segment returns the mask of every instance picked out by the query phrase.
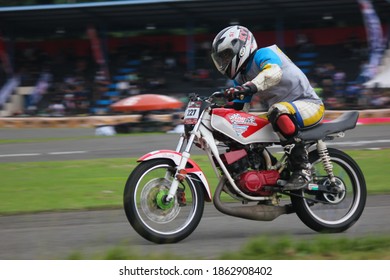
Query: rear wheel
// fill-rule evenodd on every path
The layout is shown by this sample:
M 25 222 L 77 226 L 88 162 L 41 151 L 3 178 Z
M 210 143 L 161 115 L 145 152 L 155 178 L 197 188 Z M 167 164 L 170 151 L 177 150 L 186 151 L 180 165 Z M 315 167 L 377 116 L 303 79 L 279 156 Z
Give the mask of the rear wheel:
M 317 151 L 310 152 L 309 159 L 312 164 L 313 170 L 313 181 L 314 185 L 308 185 L 315 187 L 310 190 L 306 189 L 294 192 L 297 196 L 291 196 L 291 201 L 298 216 L 302 222 L 315 231 L 333 233 L 343 232 L 352 226 L 359 218 L 364 210 L 366 199 L 366 185 L 363 173 L 355 161 L 348 155 L 340 150 L 329 148 L 329 154 L 333 167 L 333 171 L 335 178 L 335 184 L 341 191 L 337 193 L 325 192 L 320 189 L 330 188 L 331 184 Z M 316 183 L 320 190 L 316 190 Z
M 177 242 L 185 238 L 194 231 L 199 223 L 203 213 L 204 205 L 204 191 L 201 185 L 189 175 L 185 179 L 179 186 L 176 196 L 169 203 L 165 200 L 171 184 L 175 167 L 172 161 L 165 159 L 157 159 L 140 163 L 130 175 L 126 183 L 124 194 L 124 206 L 126 215 L 129 222 L 136 231 L 147 240 L 157 243 L 172 243 Z

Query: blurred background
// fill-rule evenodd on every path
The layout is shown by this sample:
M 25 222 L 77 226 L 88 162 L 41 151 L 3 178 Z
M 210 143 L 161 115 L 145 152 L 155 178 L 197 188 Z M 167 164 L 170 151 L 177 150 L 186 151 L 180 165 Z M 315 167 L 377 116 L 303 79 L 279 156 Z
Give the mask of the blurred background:
M 265 238 L 249 245 L 242 255 L 233 255 L 232 259 L 245 259 L 271 246 L 262 258 L 273 259 L 276 252 L 284 258 L 330 259 L 389 259 L 389 218 L 388 171 L 390 138 L 388 124 L 362 125 L 333 143 L 333 147 L 345 149 L 358 162 L 365 174 L 370 196 L 359 226 L 337 236 L 344 239 L 336 242 L 319 239 L 322 254 L 313 256 L 304 248 L 311 248 L 318 254 L 318 247 L 306 242 L 318 236 L 303 228 L 297 217 L 286 217 L 267 225 L 218 215 L 212 207 L 205 209 L 205 218 L 191 239 L 179 244 L 152 246 L 130 229 L 122 209 L 122 190 L 130 170 L 134 169 L 137 157 L 154 149 L 175 148 L 177 135 L 159 133 L 126 137 L 91 137 L 131 131 L 170 131 L 178 115 L 154 110 L 153 115 L 159 115 L 158 122 L 142 112 L 114 111 L 111 106 L 122 99 L 155 94 L 164 95 L 184 101 L 189 93 L 208 95 L 216 90 L 227 87 L 229 83 L 215 68 L 210 57 L 211 43 L 217 33 L 228 25 L 240 24 L 246 26 L 255 34 L 259 47 L 276 44 L 306 73 L 315 89 L 325 102 L 328 113 L 335 115 L 343 110 L 360 110 L 361 116 L 382 116 L 390 123 L 390 55 L 389 51 L 390 19 L 390 0 L 211 0 L 205 1 L 159 0 L 98 1 L 68 0 L 0 0 L 0 141 L 2 152 L 0 156 L 1 197 L 0 214 L 0 259 L 124 258 L 140 251 L 140 259 L 155 258 L 172 258 L 167 253 L 191 258 L 217 258 L 227 250 L 239 250 L 249 237 L 261 235 Z M 295 246 L 292 250 L 284 238 L 290 235 L 303 240 L 305 245 L 292 241 Z M 369 244 L 352 238 L 374 235 Z M 253 98 L 252 110 L 261 110 L 259 100 Z M 208 161 L 200 157 L 196 160 L 208 168 Z M 115 131 L 102 120 L 113 120 Z M 282 241 L 273 245 L 271 239 L 280 237 Z M 91 208 L 97 211 L 66 211 Z M 95 125 L 95 129 L 73 129 Z M 161 124 L 161 119 L 167 115 L 166 123 Z M 374 237 L 383 234 L 387 239 Z M 184 111 L 175 107 L 175 113 Z M 351 250 L 359 251 L 355 256 Z
M 386 0 L 325 0 L 321 1 L 305 0 L 243 0 L 239 1 L 223 0 L 198 1 L 168 0 L 105 1 L 67 0 L 30 0 L 6 1 L 0 0 L 0 117 L 58 116 L 81 116 L 122 114 L 112 110 L 110 105 L 126 97 L 148 93 L 168 95 L 184 101 L 189 92 L 209 95 L 212 91 L 229 86 L 229 82 L 216 71 L 210 57 L 211 42 L 216 34 L 226 26 L 238 24 L 248 27 L 254 34 L 260 47 L 276 44 L 307 74 L 313 86 L 324 101 L 328 110 L 390 108 L 390 55 L 389 51 L 390 17 L 390 2 Z M 255 109 L 262 109 L 256 98 L 251 106 Z

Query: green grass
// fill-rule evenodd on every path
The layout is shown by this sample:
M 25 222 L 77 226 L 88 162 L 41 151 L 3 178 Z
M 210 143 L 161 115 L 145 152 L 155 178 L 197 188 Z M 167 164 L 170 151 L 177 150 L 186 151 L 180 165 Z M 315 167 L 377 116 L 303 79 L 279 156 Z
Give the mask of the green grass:
M 135 165 L 135 159 L 102 159 L 100 160 L 88 160 L 53 162 L 44 162 L 10 163 L 0 164 L 0 175 L 2 179 L 2 183 L 0 187 L 0 195 L 2 199 L 0 206 L 0 213 L 26 212 L 74 209 L 86 209 L 90 208 L 120 206 L 121 200 L 124 185 L 128 175 Z
M 323 235 L 313 239 L 298 240 L 287 236 L 278 238 L 266 237 L 262 236 L 251 238 L 242 248 L 237 251 L 227 251 L 214 258 L 220 260 L 390 260 L 390 236 L 374 236 L 350 238 L 342 237 L 332 237 Z M 175 255 L 169 253 L 163 254 L 162 253 L 144 254 L 131 248 L 129 245 L 121 244 L 106 251 L 93 254 L 84 254 L 81 252 L 74 252 L 67 257 L 67 259 L 85 259 L 108 260 L 179 260 L 188 259 L 186 257 Z M 191 255 L 190 259 L 194 259 Z
M 354 158 L 358 163 L 364 174 L 366 179 L 367 187 L 369 193 L 390 193 L 390 185 L 388 184 L 390 177 L 389 171 L 390 163 L 390 149 L 385 149 L 381 150 L 377 150 L 373 151 L 369 150 L 361 151 L 348 151 L 348 154 Z
M 5 214 L 27 212 L 52 211 L 99 208 L 122 207 L 122 197 L 124 186 L 128 176 L 137 163 L 135 158 L 81 160 L 73 161 L 8 163 L 0 163 L 0 176 L 1 180 L 0 191 L 1 202 L 0 207 L 0 213 Z M 369 194 L 390 193 L 390 173 L 388 169 L 390 161 L 390 149 L 373 151 L 347 151 L 359 164 L 365 175 Z M 213 191 L 217 183 L 216 177 L 209 164 L 206 156 L 194 156 L 193 159 L 199 164 L 206 174 Z
M 356 260 L 379 259 L 387 260 L 390 259 L 390 237 L 386 236 L 373 236 L 354 238 L 348 238 L 344 237 L 334 238 L 327 236 L 321 236 L 311 240 L 302 240 L 298 241 L 289 237 L 272 239 L 268 237 L 258 237 L 250 240 L 242 249 L 237 252 L 225 253 L 221 255 L 221 259 L 238 259 L 242 260 L 261 259 L 270 259 L 275 260 L 288 259 L 311 260 L 315 259 L 322 260 L 332 260 L 341 259 Z

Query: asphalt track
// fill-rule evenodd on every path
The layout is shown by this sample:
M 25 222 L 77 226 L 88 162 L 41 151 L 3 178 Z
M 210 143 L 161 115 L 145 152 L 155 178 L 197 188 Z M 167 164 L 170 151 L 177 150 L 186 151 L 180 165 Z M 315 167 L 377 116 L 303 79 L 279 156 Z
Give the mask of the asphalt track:
M 95 131 L 91 128 L 86 129 L 80 128 L 73 129 L 69 128 L 57 128 L 49 129 L 34 128 L 30 129 L 0 129 L 0 140 L 27 139 L 35 141 L 31 142 L 24 142 L 1 144 L 0 149 L 0 162 L 41 161 L 77 159 L 110 158 L 138 157 L 150 151 L 160 149 L 175 149 L 179 135 L 175 133 L 142 135 L 126 135 L 119 137 L 104 136 L 94 137 Z M 329 147 L 336 147 L 342 149 L 365 149 L 390 148 L 390 125 L 361 125 L 352 130 L 346 131 L 345 138 L 338 138 L 333 141 L 328 142 Z M 195 154 L 201 154 L 204 152 L 195 147 L 192 152 Z M 47 141 L 47 139 L 58 139 L 55 141 Z M 271 147 L 271 151 L 279 147 Z
M 152 244 L 136 234 L 127 221 L 122 209 L 112 210 L 86 211 L 0 216 L 0 259 L 66 259 L 71 253 L 79 253 L 89 256 L 96 256 L 100 253 L 118 246 L 127 246 L 129 251 L 141 254 L 154 253 L 169 253 L 189 259 L 198 258 L 218 258 L 222 252 L 237 250 L 247 242 L 249 238 L 260 236 L 267 238 L 287 236 L 298 239 L 307 239 L 316 238 L 320 235 L 307 228 L 294 214 L 281 216 L 270 222 L 259 222 L 245 220 L 220 214 L 211 204 L 207 204 L 201 223 L 192 235 L 178 244 L 160 245 Z M 27 161 L 39 161 L 117 157 L 137 157 L 151 150 L 160 149 L 174 149 L 178 135 L 172 134 L 137 136 L 127 135 L 119 137 L 94 137 L 94 129 L 0 129 L 0 139 L 37 139 L 33 142 L 0 144 L 0 162 Z M 329 235 L 333 237 L 348 237 L 386 235 L 390 234 L 390 195 L 384 196 L 369 196 L 363 215 L 355 225 L 344 233 Z M 373 149 L 390 148 L 390 126 L 383 125 L 359 126 L 354 130 L 348 131 L 345 138 L 336 140 L 329 146 L 336 146 L 343 149 Z M 47 138 L 58 138 L 63 139 L 46 141 Z M 194 153 L 202 153 L 198 149 L 194 149 Z

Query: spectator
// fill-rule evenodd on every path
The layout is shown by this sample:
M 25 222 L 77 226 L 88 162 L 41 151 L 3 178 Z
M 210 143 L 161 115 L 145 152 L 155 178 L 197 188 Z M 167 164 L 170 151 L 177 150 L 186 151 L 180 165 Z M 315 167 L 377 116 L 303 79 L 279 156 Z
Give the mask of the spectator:
M 119 93 L 121 97 L 127 97 L 129 95 L 130 85 L 130 84 L 127 78 L 122 78 L 124 79 L 119 80 L 117 84 L 116 83 L 116 88 Z
M 360 98 L 361 90 L 361 85 L 355 82 L 350 82 L 345 91 L 344 97 L 345 99 L 345 103 L 349 108 L 357 106 L 359 98 Z

